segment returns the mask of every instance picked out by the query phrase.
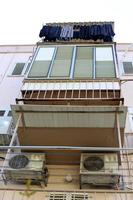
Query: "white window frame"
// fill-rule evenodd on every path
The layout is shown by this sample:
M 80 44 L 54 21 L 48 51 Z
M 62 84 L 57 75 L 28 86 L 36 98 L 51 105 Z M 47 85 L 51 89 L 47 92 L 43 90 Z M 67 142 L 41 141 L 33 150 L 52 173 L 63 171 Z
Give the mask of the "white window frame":
M 53 67 L 53 65 L 56 55 L 58 49 L 57 48 L 56 46 L 55 48 L 55 52 L 52 59 L 51 65 L 49 66 L 48 75 L 46 79 L 55 79 L 56 80 L 61 78 L 62 79 L 71 79 L 71 75 L 73 67 L 73 62 L 74 54 L 76 46 L 72 45 L 71 45 L 73 49 L 72 48 L 72 53 L 70 62 L 69 75 L 68 77 L 65 77 L 61 76 L 63 77 L 56 76 L 58 77 L 54 76 L 51 76 L 52 71 Z M 61 45 L 64 46 L 66 45 Z M 67 46 L 69 46 L 68 44 Z
M 30 65 L 28 71 L 27 68 L 29 63 L 31 66 L 31 60 L 29 59 L 25 64 L 24 68 L 22 72 L 23 72 L 24 76 L 28 76 L 26 75 L 29 73 Z M 26 71 L 27 71 L 27 72 L 26 73 Z
M 28 77 L 28 75 L 30 71 L 35 60 L 40 48 L 45 47 L 54 47 L 56 48 L 62 46 L 73 46 L 73 54 L 71 62 L 69 78 L 63 78 L 63 77 L 61 78 L 57 77 L 57 79 L 54 78 L 54 80 L 67 79 L 69 80 L 71 79 L 76 80 L 76 78 L 74 78 L 74 67 L 76 56 L 76 47 L 81 47 L 79 46 L 84 47 L 112 47 L 112 53 L 113 59 L 115 70 L 115 77 L 107 77 L 107 79 L 116 79 L 120 76 L 118 71 L 118 67 L 116 57 L 116 53 L 114 44 L 81 44 L 83 45 L 78 44 L 64 45 L 66 44 L 62 45 L 57 45 L 51 44 L 53 45 L 42 45 L 38 46 L 36 51 L 32 59 L 31 64 L 27 73 L 26 74 L 26 78 L 30 80 L 31 79 L 31 80 L 35 79 L 35 80 L 37 79 L 42 80 L 40 79 L 45 80 L 53 80 L 50 76 L 51 70 L 51 66 L 49 66 L 48 75 L 47 77 L 34 77 L 32 78 L 33 77 Z M 95 76 L 91 79 L 92 78 L 87 78 L 90 80 L 95 80 L 100 78 L 95 78 Z M 83 81 L 83 78 L 78 78 L 79 80 L 82 79 Z M 53 56 L 53 59 L 54 59 L 55 56 Z M 53 60 L 51 61 L 53 64 Z

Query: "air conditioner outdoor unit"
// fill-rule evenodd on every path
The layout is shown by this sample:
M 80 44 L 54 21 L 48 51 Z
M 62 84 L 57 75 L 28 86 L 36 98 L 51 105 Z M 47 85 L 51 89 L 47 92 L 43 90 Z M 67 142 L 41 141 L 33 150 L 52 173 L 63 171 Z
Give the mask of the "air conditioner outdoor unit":
M 4 173 L 6 180 L 6 181 L 10 181 L 25 182 L 28 180 L 30 180 L 33 182 L 44 182 L 45 185 L 47 185 L 48 171 L 46 165 L 46 163 L 45 154 L 31 153 L 20 153 L 16 154 L 9 154 L 6 159 L 4 165 Z
M 5 145 L 9 145 L 11 137 L 12 122 L 12 117 L 7 117 L 9 116 L 3 117 L 4 116 L 0 117 L 0 146 L 3 145 L 1 146 Z
M 80 167 L 80 171 L 81 189 L 84 184 L 86 184 L 100 186 L 104 185 L 105 186 L 112 186 L 119 183 L 120 175 L 118 162 L 118 158 L 116 153 L 82 153 L 81 156 Z

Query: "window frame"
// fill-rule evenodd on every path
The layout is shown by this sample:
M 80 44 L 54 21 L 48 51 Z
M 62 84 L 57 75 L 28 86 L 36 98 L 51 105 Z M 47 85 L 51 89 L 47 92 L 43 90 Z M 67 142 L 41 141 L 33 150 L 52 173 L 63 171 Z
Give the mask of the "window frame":
M 131 62 L 132 64 L 132 69 L 133 67 L 133 61 L 129 60 L 124 60 L 124 62 L 123 60 L 121 65 L 122 65 L 121 69 L 122 67 L 122 75 L 125 76 L 133 76 L 133 73 L 125 73 L 124 66 L 125 65 L 122 63 L 126 62 Z
M 13 66 L 8 76 L 15 77 L 21 77 L 25 75 L 26 68 L 27 66 L 26 62 L 15 62 L 13 65 Z M 24 63 L 24 66 L 22 70 L 21 74 L 17 75 L 12 74 L 17 64 L 19 64 L 20 63 Z
M 53 67 L 53 65 L 58 49 L 59 45 L 57 48 L 56 46 L 55 53 L 55 54 L 52 60 L 51 64 L 50 68 L 51 66 L 49 73 L 49 77 L 48 75 L 46 79 L 55 80 L 57 80 L 61 78 L 58 76 L 56 76 L 52 77 L 51 75 Z M 73 57 L 75 46 L 71 45 L 73 48 L 72 49 L 72 53 L 70 62 L 69 75 L 68 77 L 63 77 L 62 75 L 61 79 L 65 79 L 70 79 L 71 72 L 73 64 Z M 67 45 L 61 45 L 64 46 L 69 46 Z
M 103 79 L 114 80 L 118 79 L 119 75 L 117 60 L 116 55 L 116 48 L 114 44 L 114 43 L 112 44 L 67 44 L 59 45 L 61 44 L 40 45 L 38 46 L 36 51 L 33 57 L 32 58 L 30 66 L 28 72 L 27 70 L 26 79 L 29 80 L 38 80 L 36 79 L 43 80 L 78 80 L 99 80 Z M 80 77 L 82 78 L 74 78 L 74 69 L 76 58 L 77 47 L 92 47 L 94 48 L 93 65 L 94 63 L 93 70 L 93 78 L 85 77 L 87 78 Z M 55 78 L 51 77 L 50 76 L 52 69 L 54 60 L 56 55 L 57 49 L 57 48 L 61 46 L 72 46 L 73 48 L 71 62 L 69 76 L 69 78 L 65 77 L 59 77 Z M 111 47 L 112 51 L 113 62 L 114 64 L 115 77 L 106 77 L 96 78 L 96 47 Z M 55 47 L 55 49 L 50 65 L 48 70 L 47 77 L 28 77 L 29 73 L 36 58 L 40 48 L 44 48 L 42 47 L 49 47 L 47 48 L 54 47 Z
M 90 79 L 95 79 L 95 47 L 90 46 L 86 45 L 88 46 L 84 45 L 77 45 L 75 46 L 75 50 L 76 54 L 75 52 L 75 58 L 74 62 L 73 71 L 72 79 L 75 80 L 80 80 L 78 79 L 84 80 L 88 79 L 92 80 Z M 76 60 L 77 56 L 77 48 L 79 47 L 92 47 L 93 48 L 92 52 L 93 50 L 93 57 L 92 60 L 93 58 L 92 62 L 93 64 L 92 71 L 92 78 L 88 77 L 74 77 L 75 67 Z
M 117 64 L 116 59 L 115 61 L 116 55 L 116 51 L 115 53 L 113 46 L 114 48 L 114 45 L 110 46 L 112 45 L 109 45 L 105 47 L 111 47 L 112 52 L 112 56 L 114 65 L 114 69 L 115 77 L 96 77 L 96 49 L 97 45 L 95 48 L 95 79 L 114 79 L 118 78 Z M 103 45 L 102 47 L 104 47 Z
M 29 69 L 26 74 L 27 74 L 27 79 L 40 79 L 45 80 L 49 79 L 49 72 L 51 68 L 51 66 L 53 63 L 55 57 L 55 53 L 57 49 L 57 47 L 53 45 L 45 45 L 47 46 L 42 45 L 38 47 L 33 57 L 32 58 Z M 52 47 L 50 48 L 54 47 L 55 48 L 53 53 L 52 58 L 50 62 L 50 64 L 48 68 L 47 76 L 45 77 L 35 76 L 37 77 L 28 77 L 34 62 L 35 62 L 37 56 L 40 49 L 40 48 L 44 48 L 43 47 L 49 48 Z

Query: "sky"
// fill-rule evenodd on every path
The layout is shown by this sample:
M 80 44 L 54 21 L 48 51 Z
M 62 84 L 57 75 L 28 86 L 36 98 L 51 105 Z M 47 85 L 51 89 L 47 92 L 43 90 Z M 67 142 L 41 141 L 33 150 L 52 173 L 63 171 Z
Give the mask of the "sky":
M 133 0 L 0 0 L 0 45 L 13 44 L 34 44 L 40 40 L 39 36 L 39 32 L 43 24 L 47 23 L 56 22 L 77 22 L 100 21 L 115 21 L 115 36 L 114 40 L 117 42 L 125 43 L 123 42 L 132 43 L 133 41 Z

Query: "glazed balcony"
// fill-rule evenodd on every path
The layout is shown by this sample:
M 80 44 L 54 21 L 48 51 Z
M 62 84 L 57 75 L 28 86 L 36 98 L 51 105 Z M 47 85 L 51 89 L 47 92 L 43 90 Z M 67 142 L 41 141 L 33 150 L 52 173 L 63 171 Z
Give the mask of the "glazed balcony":
M 120 82 L 117 80 L 109 80 L 105 79 L 107 80 L 93 80 L 88 81 L 88 80 L 81 81 L 71 80 L 67 81 L 63 80 L 59 81 L 54 80 L 48 81 L 36 81 L 38 80 L 32 81 L 26 81 L 21 89 L 21 92 L 19 96 L 16 100 L 17 103 L 32 104 L 54 105 L 118 105 L 123 104 L 124 100 L 125 99 L 121 97 L 121 89 Z
M 30 66 L 27 77 L 24 81 L 19 97 L 17 97 L 16 102 L 22 102 L 25 104 L 45 104 L 80 105 L 118 105 L 123 104 L 123 99 L 121 93 L 121 85 L 119 80 L 119 76 L 117 66 L 117 61 L 115 51 L 115 44 L 85 44 L 79 45 L 75 43 L 75 45 L 68 45 L 70 44 L 62 45 L 39 45 L 36 51 Z

